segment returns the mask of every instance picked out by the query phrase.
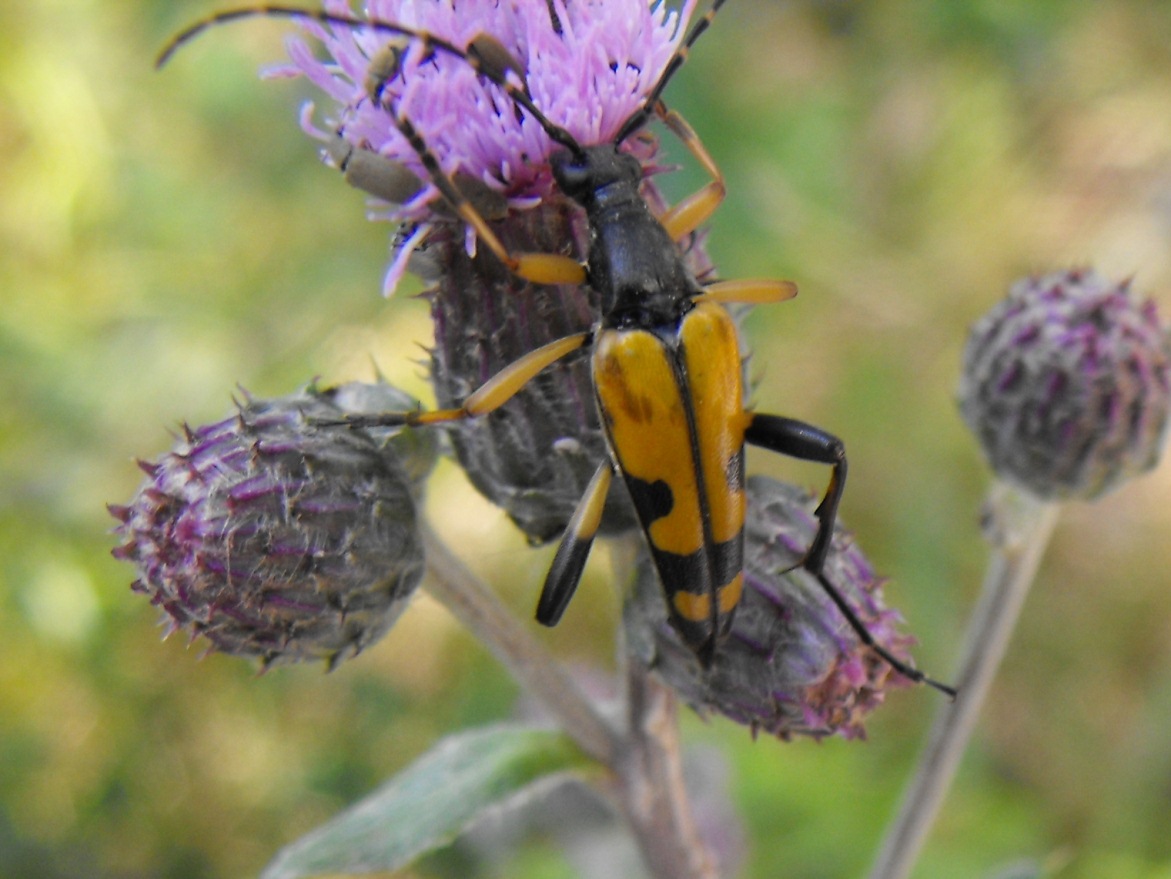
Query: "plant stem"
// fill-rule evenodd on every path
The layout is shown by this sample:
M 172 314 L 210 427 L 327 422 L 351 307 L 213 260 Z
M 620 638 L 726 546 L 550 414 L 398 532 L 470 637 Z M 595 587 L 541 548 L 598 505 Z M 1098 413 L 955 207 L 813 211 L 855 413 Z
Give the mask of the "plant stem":
M 501 661 L 513 675 L 555 715 L 563 731 L 575 741 L 582 750 L 608 767 L 616 768 L 623 745 L 622 737 L 583 694 L 570 676 L 535 637 L 498 600 L 489 588 L 467 568 L 428 524 L 423 523 L 422 531 L 430 575 L 424 588 L 441 603 Z
M 910 873 L 964 752 L 1056 522 L 1059 505 L 1044 502 L 1002 484 L 995 485 L 987 504 L 992 517 L 989 539 L 992 544 L 992 553 L 978 604 L 968 628 L 956 683 L 959 693 L 955 702 L 941 705 L 915 775 L 905 791 L 898 815 L 889 827 L 869 879 L 903 879 Z
M 625 750 L 619 776 L 621 807 L 633 829 L 647 866 L 657 879 L 717 879 L 715 864 L 700 839 L 693 820 L 690 803 L 683 781 L 676 701 L 673 691 L 651 674 L 635 659 L 629 657 L 627 680 L 628 715 L 630 726 L 630 747 Z
M 597 787 L 629 822 L 648 868 L 655 879 L 716 879 L 715 866 L 696 833 L 683 780 L 675 699 L 673 693 L 633 657 L 626 656 L 626 732 L 615 729 L 582 693 L 564 669 L 449 548 L 427 523 L 422 528 L 429 573 L 425 588 L 496 655 L 512 674 L 556 716 L 561 727 L 585 751 L 612 771 Z M 617 567 L 628 571 L 638 553 L 619 542 L 613 554 Z M 618 581 L 625 579 L 619 570 Z
M 640 849 L 644 862 L 655 879 L 714 879 L 718 875 L 715 862 L 701 840 L 693 819 L 691 802 L 684 784 L 675 692 L 650 671 L 636 649 L 626 639 L 626 628 L 619 626 L 618 666 L 625 685 L 626 731 L 620 765 L 603 791 L 626 818 Z M 649 558 L 641 534 L 633 533 L 610 540 L 609 545 L 614 581 L 624 589 L 632 587 L 631 578 L 652 578 L 652 588 L 660 588 L 656 571 Z

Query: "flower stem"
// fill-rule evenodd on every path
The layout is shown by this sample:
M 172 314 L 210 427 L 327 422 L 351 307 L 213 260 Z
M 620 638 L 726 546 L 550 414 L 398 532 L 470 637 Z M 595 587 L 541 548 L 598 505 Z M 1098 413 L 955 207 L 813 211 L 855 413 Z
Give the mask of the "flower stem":
M 555 715 L 561 727 L 582 749 L 612 771 L 595 784 L 599 790 L 628 821 L 651 875 L 659 879 L 716 879 L 715 865 L 699 838 L 692 818 L 690 803 L 683 784 L 676 704 L 672 691 L 651 674 L 636 658 L 626 656 L 626 730 L 617 730 L 581 692 L 572 679 L 522 624 L 497 600 L 491 590 L 464 565 L 427 523 L 422 528 L 429 573 L 425 588 L 496 655 L 512 674 Z M 636 554 L 618 540 L 614 556 L 617 568 L 628 567 Z
M 519 681 L 553 713 L 562 729 L 589 755 L 609 767 L 616 767 L 622 747 L 621 736 L 582 693 L 574 681 L 544 647 L 497 599 L 488 587 L 470 571 L 428 524 L 423 524 L 422 531 L 430 576 L 424 588 L 441 603 L 499 659 Z
M 993 549 L 978 605 L 969 625 L 956 682 L 959 693 L 955 702 L 941 705 L 915 775 L 905 791 L 898 815 L 888 828 L 881 849 L 869 875 L 870 879 L 903 879 L 910 873 L 964 752 L 1056 522 L 1059 506 L 1040 500 L 999 483 L 993 489 L 988 504 L 992 522 L 987 534 Z
M 618 664 L 625 685 L 624 694 L 626 728 L 620 766 L 606 792 L 631 827 L 645 863 L 655 879 L 714 879 L 718 874 L 716 864 L 700 837 L 693 818 L 691 801 L 684 785 L 677 705 L 674 691 L 648 669 L 644 660 L 625 638 L 626 626 L 619 626 Z M 650 563 L 641 534 L 633 533 L 609 541 L 614 582 L 628 589 L 632 578 L 643 577 L 659 577 Z
M 672 690 L 649 672 L 637 659 L 628 658 L 627 691 L 630 745 L 623 754 L 623 765 L 618 773 L 620 806 L 632 827 L 646 864 L 656 879 L 716 879 L 717 874 L 714 862 L 700 839 L 693 820 L 690 801 L 683 783 L 676 700 Z

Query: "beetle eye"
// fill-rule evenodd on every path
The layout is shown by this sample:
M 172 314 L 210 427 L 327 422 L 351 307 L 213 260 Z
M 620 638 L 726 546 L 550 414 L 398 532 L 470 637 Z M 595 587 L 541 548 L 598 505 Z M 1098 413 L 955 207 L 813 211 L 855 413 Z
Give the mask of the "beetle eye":
M 550 164 L 554 178 L 558 186 L 566 195 L 577 200 L 578 195 L 591 188 L 592 182 L 590 172 L 585 162 L 579 157 L 568 151 L 561 151 L 550 156 Z

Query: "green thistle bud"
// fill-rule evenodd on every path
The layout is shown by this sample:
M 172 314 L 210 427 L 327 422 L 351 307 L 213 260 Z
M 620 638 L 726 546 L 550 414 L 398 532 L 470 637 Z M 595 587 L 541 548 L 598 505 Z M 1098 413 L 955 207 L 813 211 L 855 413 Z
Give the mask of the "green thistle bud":
M 350 385 L 324 392 L 312 388 L 287 397 L 238 403 L 236 415 L 218 423 L 186 431 L 174 448 L 155 463 L 140 464 L 149 476 L 128 506 L 110 506 L 124 542 L 112 555 L 135 564 L 140 578 L 131 587 L 147 596 L 169 616 L 169 633 L 179 629 L 208 638 L 215 650 L 260 658 L 264 665 L 323 658 L 330 669 L 385 635 L 423 576 L 423 553 L 417 529 L 414 492 L 435 460 L 435 445 L 409 431 L 398 435 L 314 424 L 354 414 L 410 408 L 415 401 L 387 385 Z
M 717 713 L 750 727 L 754 734 L 761 730 L 786 739 L 795 735 L 863 737 L 863 717 L 883 701 L 886 688 L 906 683 L 873 651 L 862 644 L 816 578 L 799 566 L 816 531 L 815 498 L 798 488 L 760 476 L 747 480 L 748 510 L 745 533 L 745 589 L 729 634 L 717 648 L 711 667 L 705 670 L 668 623 L 662 592 L 648 560 L 641 565 L 635 591 L 624 613 L 630 648 L 701 714 Z M 868 560 L 838 523 L 824 572 L 877 641 L 904 661 L 911 639 L 897 631 L 898 613 L 883 607 L 881 585 Z
M 979 440 L 992 468 L 1000 476 L 1045 500 L 1092 499 L 1158 464 L 1171 410 L 1171 341 L 1151 301 L 1139 302 L 1131 297 L 1130 282 L 1111 283 L 1089 268 L 1025 279 L 1012 286 L 1007 297 L 971 328 L 957 397 L 964 419 Z

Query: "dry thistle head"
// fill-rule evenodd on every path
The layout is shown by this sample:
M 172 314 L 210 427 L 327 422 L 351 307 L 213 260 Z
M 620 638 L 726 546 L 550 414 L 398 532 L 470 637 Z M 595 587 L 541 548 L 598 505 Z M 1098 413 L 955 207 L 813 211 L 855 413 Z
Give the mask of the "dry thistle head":
M 1171 340 L 1151 301 L 1140 302 L 1131 295 L 1130 280 L 1114 283 L 1088 268 L 1023 279 L 1012 286 L 1007 296 L 970 329 L 958 393 L 960 409 L 997 475 L 1045 500 L 1093 499 L 1157 465 L 1163 447 L 1171 408 Z
M 315 424 L 319 421 L 414 405 L 410 397 L 385 384 L 352 384 L 324 392 L 313 388 L 279 399 L 245 399 L 234 415 L 218 423 L 186 430 L 173 449 L 154 463 L 141 463 L 148 477 L 128 505 L 109 507 L 120 523 L 115 530 L 126 541 L 112 553 L 136 566 L 139 577 L 132 586 L 165 612 L 170 632 L 181 629 L 226 653 L 259 658 L 264 665 L 322 658 L 330 669 L 385 635 L 423 576 L 423 552 L 416 524 L 416 493 L 435 460 L 436 448 L 423 432 L 405 432 L 398 436 Z
M 883 701 L 887 688 L 908 683 L 870 649 L 862 644 L 816 578 L 799 566 L 818 526 L 813 513 L 817 501 L 806 491 L 759 475 L 747 480 L 748 511 L 745 538 L 745 589 L 728 637 L 718 646 L 710 668 L 705 669 L 668 623 L 662 590 L 648 561 L 641 565 L 634 593 L 624 614 L 630 648 L 700 714 L 714 713 L 785 739 L 795 735 L 863 737 L 863 718 Z M 897 630 L 899 615 L 882 604 L 881 580 L 840 522 L 837 526 L 824 572 L 876 640 L 904 661 L 912 639 Z

